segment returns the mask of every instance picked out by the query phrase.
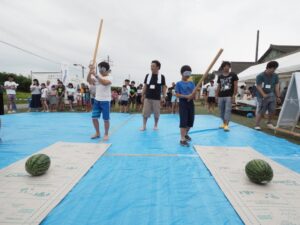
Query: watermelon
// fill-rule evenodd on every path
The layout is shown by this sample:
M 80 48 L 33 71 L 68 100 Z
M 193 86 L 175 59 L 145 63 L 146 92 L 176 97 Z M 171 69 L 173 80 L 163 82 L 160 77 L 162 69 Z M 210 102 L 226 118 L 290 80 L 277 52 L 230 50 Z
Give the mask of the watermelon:
M 266 161 L 259 159 L 255 159 L 250 161 L 246 164 L 245 169 L 246 174 L 251 181 L 258 184 L 263 184 L 267 183 L 271 181 L 273 177 L 273 171 L 271 167 Z
M 26 161 L 25 167 L 26 171 L 33 176 L 38 176 L 44 174 L 49 169 L 51 162 L 50 157 L 44 154 L 37 154 L 32 156 Z

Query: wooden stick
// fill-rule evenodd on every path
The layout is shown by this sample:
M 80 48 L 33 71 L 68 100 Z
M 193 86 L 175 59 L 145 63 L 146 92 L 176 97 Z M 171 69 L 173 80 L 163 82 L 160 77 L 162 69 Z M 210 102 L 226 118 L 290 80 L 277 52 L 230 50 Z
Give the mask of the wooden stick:
M 212 68 L 222 53 L 223 51 L 222 47 L 221 50 L 220 48 L 217 54 L 214 58 L 212 62 L 211 62 L 209 66 L 205 72 L 203 76 L 199 81 L 195 89 L 196 90 L 198 90 L 200 87 L 202 83 L 207 77 L 209 73 L 209 72 Z
M 101 34 L 102 32 L 103 20 L 102 18 L 100 24 L 97 37 L 96 44 L 94 51 L 93 60 L 92 59 L 92 64 L 94 67 L 96 63 L 96 59 L 98 51 L 99 43 Z

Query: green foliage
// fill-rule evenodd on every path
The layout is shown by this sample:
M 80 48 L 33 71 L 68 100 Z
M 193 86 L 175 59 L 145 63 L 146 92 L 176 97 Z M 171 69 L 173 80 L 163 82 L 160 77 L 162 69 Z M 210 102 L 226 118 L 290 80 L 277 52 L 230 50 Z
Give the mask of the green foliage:
M 5 81 L 7 81 L 9 76 L 13 76 L 14 77 L 14 81 L 19 84 L 17 91 L 29 92 L 30 91 L 31 79 L 21 75 L 17 75 L 12 73 L 0 72 L 0 85 L 3 85 Z

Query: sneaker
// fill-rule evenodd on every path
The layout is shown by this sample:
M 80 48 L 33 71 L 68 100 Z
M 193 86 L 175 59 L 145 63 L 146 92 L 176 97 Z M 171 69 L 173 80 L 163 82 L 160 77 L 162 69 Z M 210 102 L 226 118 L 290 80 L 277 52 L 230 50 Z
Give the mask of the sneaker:
M 221 124 L 219 128 L 221 129 L 224 129 L 225 125 L 226 124 L 222 124 L 222 126 Z
M 13 109 L 12 113 L 16 113 L 15 109 L 14 111 Z
M 11 114 L 12 112 L 13 111 L 8 111 L 7 114 Z
M 185 138 L 188 142 L 192 141 L 192 138 L 188 135 L 186 135 Z
M 270 129 L 274 130 L 275 128 L 273 124 L 271 123 L 267 123 L 267 127 Z
M 188 142 L 186 140 L 182 141 L 181 139 L 180 144 L 181 146 L 188 147 L 190 146 Z
M 229 126 L 228 125 L 224 125 L 224 131 L 230 131 Z
M 261 127 L 259 126 L 255 126 L 254 129 L 258 131 L 261 131 Z

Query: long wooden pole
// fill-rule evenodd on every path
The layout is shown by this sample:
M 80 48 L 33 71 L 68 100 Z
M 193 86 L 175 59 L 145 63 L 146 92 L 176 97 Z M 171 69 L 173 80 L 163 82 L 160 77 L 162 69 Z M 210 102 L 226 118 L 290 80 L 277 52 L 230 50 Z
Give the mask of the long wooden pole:
M 94 67 L 96 63 L 96 59 L 98 51 L 100 39 L 102 31 L 103 21 L 103 19 L 101 19 L 100 23 L 97 37 L 96 44 L 94 51 L 92 63 L 92 64 Z
M 217 54 L 214 58 L 213 60 L 208 67 L 203 76 L 199 81 L 195 89 L 196 90 L 198 90 L 200 87 L 202 83 L 206 78 L 208 76 L 209 72 L 212 68 L 222 53 L 223 51 L 222 47 L 221 50 L 220 48 Z

